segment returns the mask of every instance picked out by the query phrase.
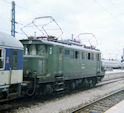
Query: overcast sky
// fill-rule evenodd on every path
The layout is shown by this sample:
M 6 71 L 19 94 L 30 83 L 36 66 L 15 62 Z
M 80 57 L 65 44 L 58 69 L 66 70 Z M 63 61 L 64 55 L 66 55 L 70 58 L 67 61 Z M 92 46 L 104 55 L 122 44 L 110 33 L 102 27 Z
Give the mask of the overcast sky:
M 124 1 L 122 0 L 15 0 L 16 6 L 16 22 L 21 23 L 16 25 L 16 30 L 18 33 L 16 34 L 16 38 L 19 39 L 23 37 L 26 38 L 22 34 L 20 30 L 22 26 L 21 24 L 25 25 L 31 22 L 33 18 L 43 16 L 50 16 L 54 17 L 63 30 L 64 34 L 63 37 L 66 38 L 71 38 L 71 34 L 75 34 L 73 35 L 76 36 L 80 33 L 93 33 L 97 39 L 98 44 L 97 47 L 101 50 L 103 59 L 104 58 L 113 58 L 118 59 L 121 57 L 124 46 Z M 10 34 L 10 30 L 11 26 L 10 22 L 11 18 L 11 0 L 0 0 L 0 31 L 6 32 Z M 80 36 L 84 39 L 85 36 Z M 89 36 L 86 36 L 91 38 L 90 34 Z

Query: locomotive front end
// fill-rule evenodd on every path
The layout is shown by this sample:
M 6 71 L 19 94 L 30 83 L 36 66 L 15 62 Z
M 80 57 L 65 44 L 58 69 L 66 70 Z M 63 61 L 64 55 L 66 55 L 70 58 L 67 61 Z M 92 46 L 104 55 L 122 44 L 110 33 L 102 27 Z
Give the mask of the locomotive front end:
M 24 77 L 37 76 L 35 75 L 40 76 L 41 76 L 45 74 L 46 70 L 45 68 L 46 62 L 46 56 L 47 58 L 46 51 L 46 46 L 43 44 L 36 44 L 36 41 L 34 41 L 32 42 L 31 40 L 27 41 L 26 40 L 24 41 L 25 40 L 21 41 L 23 43 L 24 47 L 24 63 L 23 65 L 24 69 L 23 67 L 24 71 Z

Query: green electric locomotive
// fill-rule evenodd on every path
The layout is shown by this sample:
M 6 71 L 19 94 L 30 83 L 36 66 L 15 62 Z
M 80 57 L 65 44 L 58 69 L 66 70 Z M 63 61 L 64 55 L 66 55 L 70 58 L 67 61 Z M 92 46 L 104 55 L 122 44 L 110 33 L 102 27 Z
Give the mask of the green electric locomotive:
M 30 96 L 36 94 L 34 95 L 50 94 L 54 92 L 58 92 L 62 91 L 66 89 L 71 90 L 81 87 L 91 87 L 96 85 L 104 76 L 104 69 L 102 68 L 101 57 L 101 53 L 99 50 L 92 47 L 88 47 L 79 43 L 75 41 L 69 40 L 57 40 L 50 36 L 51 37 L 29 37 L 31 38 L 21 40 L 22 45 L 23 43 L 24 49 L 24 61 L 23 65 L 24 77 L 24 81 L 26 85 L 26 90 L 27 88 L 26 94 Z

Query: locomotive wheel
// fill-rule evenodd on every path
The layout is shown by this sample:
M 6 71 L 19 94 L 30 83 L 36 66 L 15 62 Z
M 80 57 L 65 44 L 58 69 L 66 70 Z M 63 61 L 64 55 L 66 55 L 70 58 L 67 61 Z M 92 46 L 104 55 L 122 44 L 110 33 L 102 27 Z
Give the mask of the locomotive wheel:
M 89 80 L 89 87 L 92 88 L 93 86 L 93 81 L 91 80 Z
M 72 90 L 76 89 L 76 83 L 73 81 L 71 84 L 71 88 Z
M 44 89 L 44 95 L 49 95 L 53 93 L 53 90 L 52 85 L 46 85 Z
M 84 88 L 88 88 L 89 87 L 89 83 L 87 79 L 84 79 L 84 80 L 83 84 Z
M 76 80 L 75 82 L 76 86 L 76 88 L 79 88 L 80 80 Z
M 92 83 L 93 81 L 93 88 L 96 84 L 96 79 L 93 79 Z

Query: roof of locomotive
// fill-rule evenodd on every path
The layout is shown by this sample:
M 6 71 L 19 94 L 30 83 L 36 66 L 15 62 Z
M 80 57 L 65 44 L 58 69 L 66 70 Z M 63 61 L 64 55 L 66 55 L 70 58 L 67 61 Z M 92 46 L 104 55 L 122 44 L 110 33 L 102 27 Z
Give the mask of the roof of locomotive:
M 74 43 L 76 42 L 72 43 L 68 43 L 65 41 L 58 40 L 60 41 L 56 40 L 51 40 L 37 39 L 21 39 L 23 40 L 19 40 L 24 44 L 41 44 L 54 45 L 61 46 L 67 48 L 78 50 L 82 50 L 91 52 L 100 53 L 101 53 L 100 50 L 90 47 L 82 45 L 79 43 Z
M 23 45 L 19 42 L 21 41 L 15 40 L 17 39 L 7 34 L 6 33 L 0 32 L 0 46 L 5 47 L 9 47 L 16 48 L 23 49 Z

